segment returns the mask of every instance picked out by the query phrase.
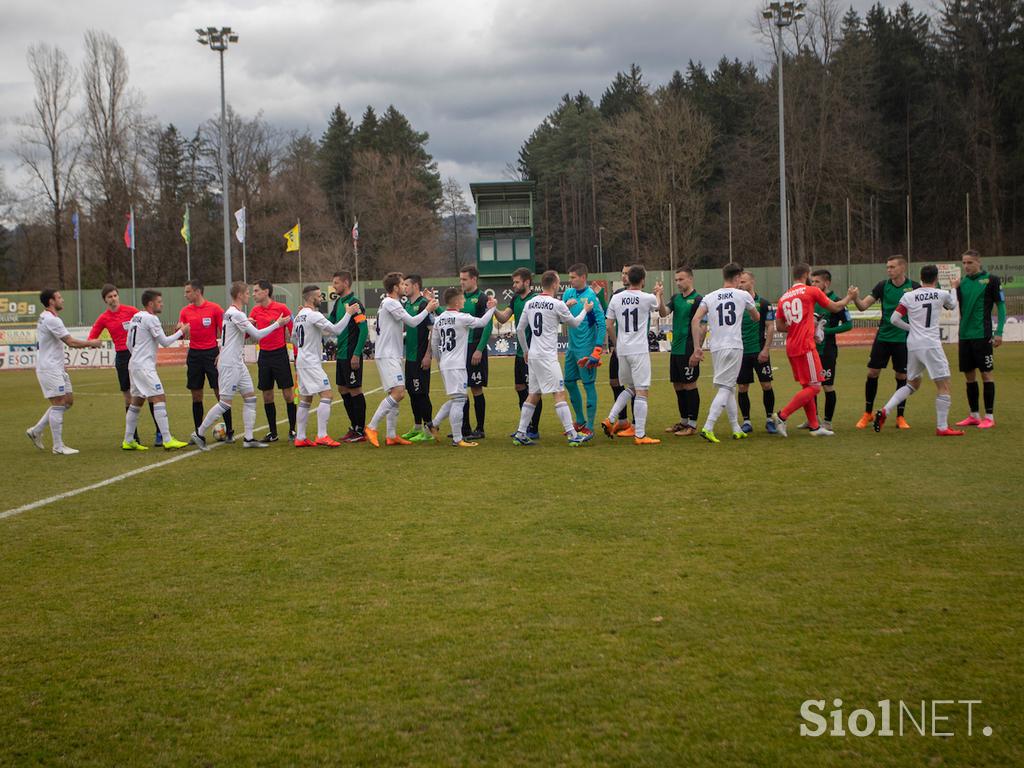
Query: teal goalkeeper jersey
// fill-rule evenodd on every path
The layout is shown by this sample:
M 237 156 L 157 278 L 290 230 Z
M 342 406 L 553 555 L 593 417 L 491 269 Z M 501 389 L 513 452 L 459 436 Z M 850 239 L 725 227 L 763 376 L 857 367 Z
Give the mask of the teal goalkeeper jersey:
M 596 346 L 604 346 L 606 335 L 605 313 L 599 300 L 593 289 L 588 286 L 583 290 L 578 292 L 572 287 L 567 288 L 562 295 L 562 299 L 565 303 L 575 298 L 577 303 L 569 308 L 572 315 L 577 316 L 584 310 L 584 301 L 591 301 L 594 306 L 589 316 L 576 328 L 568 327 L 568 356 L 574 359 L 578 359 L 589 355 Z

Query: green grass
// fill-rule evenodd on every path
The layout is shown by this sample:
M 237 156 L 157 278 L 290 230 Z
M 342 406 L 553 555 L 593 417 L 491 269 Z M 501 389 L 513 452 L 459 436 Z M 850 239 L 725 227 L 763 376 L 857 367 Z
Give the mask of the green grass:
M 506 437 L 517 419 L 509 360 L 492 361 L 487 440 L 474 452 L 427 445 L 377 451 L 365 445 L 296 453 L 284 443 L 257 453 L 229 445 L 0 522 L 0 764 L 576 765 L 726 766 L 757 765 L 1024 765 L 1024 705 L 1020 440 L 1024 347 L 999 350 L 998 428 L 956 440 L 935 439 L 932 385 L 910 401 L 911 431 L 857 432 L 866 350 L 842 350 L 836 439 L 768 438 L 756 417 L 753 440 L 712 446 L 692 437 L 645 449 L 601 438 L 577 451 L 557 439 L 553 409 L 546 403 L 540 446 L 517 450 Z M 77 400 L 67 419 L 66 440 L 83 453 L 66 459 L 35 451 L 21 433 L 45 408 L 32 372 L 0 374 L 2 511 L 168 458 L 161 451 L 124 455 L 118 450 L 124 410 L 111 371 L 72 372 Z M 951 721 L 956 738 L 800 738 L 800 705 L 807 698 L 844 698 L 846 713 L 882 699 L 980 699 L 970 739 L 961 707 Z M 656 356 L 651 408 L 652 433 L 677 420 L 665 356 Z M 190 432 L 189 398 L 173 396 L 168 409 L 178 437 Z M 166 369 L 168 391 L 184 393 L 184 369 Z M 779 405 L 796 391 L 785 370 L 779 370 Z M 965 412 L 962 382 L 956 380 L 953 416 Z M 607 412 L 609 389 L 601 383 L 599 415 Z M 337 408 L 331 432 L 346 427 Z M 893 388 L 887 373 L 879 400 Z

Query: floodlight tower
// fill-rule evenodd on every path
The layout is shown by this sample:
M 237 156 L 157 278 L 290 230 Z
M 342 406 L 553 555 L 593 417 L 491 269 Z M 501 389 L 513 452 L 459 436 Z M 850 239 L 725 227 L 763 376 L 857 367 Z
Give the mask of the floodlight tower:
M 779 174 L 780 180 L 780 232 L 781 280 L 783 293 L 790 287 L 790 274 L 785 153 L 783 62 L 784 55 L 782 34 L 784 29 L 805 16 L 804 10 L 806 6 L 804 0 L 779 2 L 775 0 L 767 5 L 762 12 L 762 17 L 775 25 L 778 31 L 777 56 L 778 87 Z
M 238 43 L 238 34 L 229 27 L 216 28 L 211 26 L 204 29 L 200 28 L 196 29 L 198 43 L 218 52 L 220 61 L 221 110 L 220 125 L 220 159 L 221 169 L 225 278 L 225 284 L 230 303 L 230 289 L 232 281 L 229 209 L 227 150 L 226 101 L 225 95 L 224 54 L 229 44 Z

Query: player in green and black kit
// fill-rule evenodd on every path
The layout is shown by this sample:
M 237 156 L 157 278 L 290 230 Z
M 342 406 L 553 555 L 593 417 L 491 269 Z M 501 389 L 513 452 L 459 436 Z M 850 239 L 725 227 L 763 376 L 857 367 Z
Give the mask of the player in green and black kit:
M 823 338 L 817 345 L 818 352 L 824 375 L 822 384 L 825 395 L 825 406 L 821 425 L 832 431 L 832 422 L 836 406 L 837 398 L 834 385 L 838 353 L 836 335 L 851 330 L 853 326 L 849 311 L 845 308 L 837 312 L 829 312 L 827 307 L 815 306 L 816 319 L 819 324 L 823 323 Z M 819 269 L 812 272 L 812 284 L 826 294 L 830 300 L 838 302 L 840 297 L 831 290 L 831 273 L 825 269 Z
M 697 421 L 700 404 L 700 397 L 697 385 L 700 373 L 700 365 L 690 366 L 689 360 L 694 351 L 691 329 L 691 323 L 703 297 L 693 288 L 693 270 L 688 267 L 681 267 L 676 270 L 674 278 L 678 290 L 666 305 L 662 295 L 659 301 L 659 316 L 666 317 L 672 313 L 672 341 L 670 359 L 670 379 L 676 392 L 680 421 L 665 431 L 680 436 L 690 436 L 697 433 Z
M 962 255 L 963 276 L 956 288 L 961 315 L 959 329 L 959 370 L 965 374 L 970 415 L 956 426 L 976 426 L 982 429 L 994 427 L 994 405 L 995 393 L 994 370 L 994 347 L 1001 346 L 1006 317 L 1005 297 L 998 278 L 983 269 L 979 252 L 971 249 Z M 984 390 L 985 418 L 980 418 L 978 385 L 975 374 L 981 370 Z M 992 319 L 993 307 L 997 310 L 998 324 L 993 334 Z
M 414 416 L 414 427 L 401 437 L 414 443 L 434 441 L 425 425 L 430 424 L 433 415 L 430 397 L 430 384 L 431 362 L 430 335 L 433 327 L 432 316 L 417 326 L 406 328 L 404 340 L 405 354 L 405 372 L 406 386 Z M 420 275 L 411 274 L 404 277 L 401 293 L 406 297 L 405 308 L 410 315 L 418 315 L 426 306 L 429 300 L 422 294 L 422 279 Z
M 777 431 L 773 418 L 775 401 L 772 368 L 769 354 L 774 331 L 774 322 L 772 328 L 772 335 L 767 334 L 767 323 L 774 321 L 774 314 L 768 301 L 756 294 L 755 279 L 752 273 L 745 271 L 740 275 L 738 287 L 748 292 L 753 298 L 760 317 L 759 321 L 754 321 L 747 313 L 743 313 L 741 329 L 744 348 L 737 383 L 737 398 L 743 421 L 740 429 L 745 433 L 751 433 L 749 387 L 753 382 L 755 371 L 762 390 L 763 402 L 766 414 L 766 432 L 776 435 Z
M 337 323 L 345 313 L 349 304 L 355 303 L 360 307 L 347 327 L 337 338 L 336 367 L 336 382 L 350 421 L 350 430 L 341 438 L 342 442 L 355 443 L 365 441 L 366 403 L 362 390 L 363 354 L 368 335 L 368 327 L 365 314 L 365 306 L 359 301 L 351 290 L 352 277 L 349 271 L 334 272 L 332 287 L 338 297 L 329 314 L 330 322 Z
M 473 401 L 477 424 L 476 429 L 464 434 L 465 439 L 471 441 L 485 438 L 485 425 L 486 403 L 483 389 L 488 385 L 488 368 L 487 345 L 492 332 L 493 324 L 489 323 L 482 329 L 473 329 L 470 333 L 467 350 L 467 371 L 468 383 L 473 396 Z M 481 318 L 487 311 L 487 295 L 479 289 L 479 272 L 475 265 L 468 265 L 460 269 L 460 284 L 464 293 L 465 303 L 462 311 Z M 464 407 L 464 425 L 470 425 L 468 399 Z
M 907 357 L 907 332 L 898 328 L 891 323 L 890 318 L 903 295 L 920 287 L 918 283 L 907 278 L 907 261 L 903 256 L 895 255 L 886 260 L 888 279 L 877 284 L 868 297 L 854 299 L 857 309 L 863 312 L 877 301 L 881 301 L 881 320 L 871 350 L 868 363 L 868 373 L 865 388 L 865 412 L 855 426 L 860 430 L 872 424 L 874 419 L 874 401 L 877 393 L 880 370 L 886 367 L 891 359 L 898 389 L 906 383 Z M 910 428 L 904 417 L 903 402 L 897 411 L 897 425 L 901 430 Z
M 512 274 L 512 286 L 513 296 L 508 308 L 495 312 L 494 317 L 500 325 L 512 319 L 514 323 L 518 322 L 526 302 L 539 294 L 532 289 L 532 273 L 527 268 L 518 268 Z M 521 409 L 528 396 L 528 367 L 524 355 L 524 350 L 517 345 L 514 373 L 514 385 Z M 543 401 L 539 401 L 535 406 L 535 410 L 526 434 L 532 440 L 539 440 L 539 422 L 542 411 Z M 531 339 L 531 332 L 528 326 L 526 332 L 527 339 Z

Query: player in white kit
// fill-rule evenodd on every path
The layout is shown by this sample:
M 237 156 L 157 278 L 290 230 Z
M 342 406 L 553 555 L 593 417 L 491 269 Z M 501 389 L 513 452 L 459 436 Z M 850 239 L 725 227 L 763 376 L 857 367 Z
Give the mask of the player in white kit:
M 468 383 L 467 364 L 468 337 L 471 329 L 483 328 L 491 324 L 497 301 L 492 295 L 488 298 L 486 311 L 480 318 L 463 312 L 465 301 L 463 289 L 453 287 L 446 290 L 443 295 L 446 310 L 434 320 L 431 341 L 432 356 L 437 361 L 448 398 L 426 426 L 435 439 L 440 442 L 439 426 L 447 417 L 451 422 L 453 446 L 465 448 L 477 447 L 479 443 L 463 440 L 464 407 L 468 401 L 466 391 Z
M 937 436 L 963 436 L 965 431 L 948 428 L 948 418 L 951 402 L 949 381 L 950 368 L 941 343 L 940 326 L 940 314 L 943 309 L 951 310 L 957 307 L 956 289 L 959 284 L 954 280 L 953 292 L 937 288 L 938 270 L 935 265 L 927 265 L 921 268 L 921 287 L 904 294 L 890 318 L 892 324 L 908 332 L 907 342 L 908 358 L 906 383 L 898 389 L 882 409 L 875 413 L 873 426 L 876 432 L 880 431 L 890 413 L 919 389 L 925 371 L 936 385 Z
M 738 420 L 738 411 L 734 393 L 743 358 L 742 317 L 745 311 L 755 323 L 761 321 L 752 295 L 738 286 L 743 269 L 739 264 L 730 263 L 723 267 L 723 288 L 705 295 L 691 322 L 691 331 L 694 342 L 694 351 L 690 358 L 690 366 L 698 365 L 704 356 L 699 341 L 702 335 L 701 323 L 705 316 L 710 334 L 710 345 L 714 371 L 713 384 L 718 390 L 710 406 L 705 424 L 700 433 L 705 440 L 714 443 L 720 442 L 714 433 L 715 424 L 724 409 L 728 414 L 734 440 L 748 438 Z
M 339 447 L 341 443 L 330 438 L 327 433 L 332 399 L 330 381 L 323 369 L 323 337 L 338 336 L 347 326 L 352 316 L 361 310 L 358 302 L 353 302 L 346 307 L 345 313 L 336 324 L 332 324 L 323 314 L 314 308 L 320 306 L 322 299 L 321 289 L 315 285 L 307 285 L 302 290 L 303 306 L 294 318 L 292 337 L 296 352 L 295 362 L 300 400 L 297 411 L 295 447 Z M 317 439 L 311 440 L 306 439 L 306 431 L 313 395 L 319 395 L 317 414 Z
M 170 431 L 166 403 L 166 394 L 157 372 L 157 346 L 168 347 L 186 334 L 190 328 L 187 323 L 178 323 L 175 332 L 169 336 L 164 334 L 158 315 L 163 311 L 162 293 L 155 290 L 145 290 L 141 297 L 143 309 L 130 318 L 128 331 L 127 346 L 131 354 L 129 362 L 130 391 L 131 401 L 125 416 L 125 431 L 122 450 L 138 450 L 143 447 L 133 440 L 141 407 L 147 400 L 153 404 L 153 416 L 157 423 L 163 440 L 162 446 L 166 451 L 186 447 L 188 443 L 174 439 Z
M 52 452 L 58 455 L 73 455 L 80 452 L 63 444 L 62 435 L 64 413 L 73 405 L 73 394 L 70 378 L 65 369 L 64 346 L 72 348 L 97 348 L 103 343 L 99 340 L 81 341 L 73 338 L 67 330 L 58 314 L 63 309 L 64 303 L 60 292 L 52 289 L 44 289 L 40 294 L 40 302 L 43 308 L 37 324 L 38 352 L 36 366 L 36 375 L 45 398 L 49 400 L 50 406 L 35 425 L 26 430 L 26 434 L 35 446 L 41 450 L 45 450 L 42 440 L 42 435 L 47 425 L 50 427 L 53 441 Z
M 616 398 L 608 417 L 601 423 L 605 434 L 610 438 L 629 427 L 628 422 L 617 420 L 617 415 L 624 412 L 626 405 L 633 399 L 635 444 L 659 444 L 660 440 L 645 435 L 648 407 L 648 397 L 651 380 L 651 365 L 648 338 L 650 315 L 659 305 L 662 288 L 659 282 L 653 294 L 642 291 L 647 273 L 641 265 L 632 265 L 626 273 L 627 288 L 613 295 L 606 310 L 606 324 L 609 343 L 613 345 L 618 362 L 618 380 L 623 389 Z
M 575 430 L 564 384 L 563 370 L 558 360 L 558 339 L 560 324 L 564 323 L 573 328 L 579 327 L 594 306 L 589 300 L 584 301 L 582 312 L 574 316 L 566 304 L 556 297 L 560 287 L 558 273 L 549 269 L 541 277 L 542 293 L 528 300 L 523 306 L 516 329 L 519 344 L 524 351 L 524 360 L 528 368 L 528 395 L 522 406 L 519 424 L 512 438 L 514 444 L 522 446 L 535 444 L 527 434 L 536 409 L 544 394 L 551 394 L 554 400 L 555 410 L 571 446 L 579 446 L 593 438 L 593 433 L 581 434 Z M 527 341 L 527 328 L 531 335 Z
M 230 409 L 235 394 L 241 394 L 243 400 L 244 448 L 269 448 L 269 443 L 255 439 L 253 433 L 256 415 L 256 396 L 251 376 L 244 362 L 244 343 L 247 335 L 257 340 L 263 338 L 289 322 L 291 315 L 281 314 L 277 321 L 262 329 L 257 329 L 246 316 L 244 308 L 249 298 L 248 284 L 241 282 L 234 282 L 230 291 L 232 303 L 224 313 L 223 319 L 221 345 L 218 362 L 219 399 L 206 414 L 198 429 L 190 435 L 190 441 L 202 450 L 208 450 L 205 435 L 207 430 Z
M 427 320 L 438 306 L 437 300 L 431 296 L 425 308 L 415 315 L 410 315 L 398 298 L 404 278 L 402 273 L 392 272 L 385 276 L 383 283 L 385 294 L 377 314 L 377 336 L 374 355 L 382 387 L 387 393 L 364 430 L 367 440 L 375 447 L 380 447 L 377 427 L 383 417 L 386 421 L 386 445 L 412 445 L 411 441 L 397 436 L 396 428 L 399 411 L 399 404 L 405 395 L 404 360 L 404 326 L 415 327 Z

